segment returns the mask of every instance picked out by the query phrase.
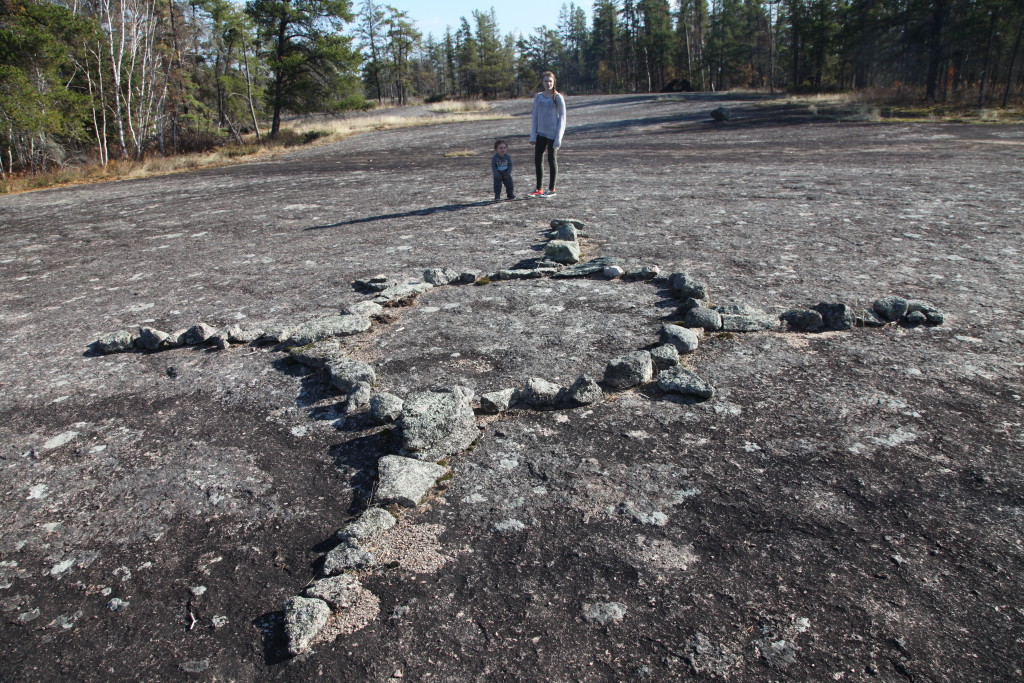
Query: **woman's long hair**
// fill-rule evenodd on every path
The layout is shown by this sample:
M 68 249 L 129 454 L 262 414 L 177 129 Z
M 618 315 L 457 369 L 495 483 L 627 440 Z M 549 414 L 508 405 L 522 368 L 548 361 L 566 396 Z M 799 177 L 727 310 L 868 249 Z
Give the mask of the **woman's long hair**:
M 555 74 L 551 71 L 546 71 L 541 74 L 539 84 L 539 91 L 543 92 L 544 88 L 543 82 L 545 77 L 549 75 L 552 77 L 553 82 L 553 86 L 552 90 L 554 95 L 560 94 L 557 90 L 557 78 Z

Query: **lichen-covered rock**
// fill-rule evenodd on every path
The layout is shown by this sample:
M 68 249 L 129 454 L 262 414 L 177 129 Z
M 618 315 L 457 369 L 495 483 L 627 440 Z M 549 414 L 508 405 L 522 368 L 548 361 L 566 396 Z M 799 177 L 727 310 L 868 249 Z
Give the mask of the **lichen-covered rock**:
M 909 303 L 907 299 L 897 296 L 885 296 L 875 301 L 872 306 L 873 310 L 883 319 L 890 322 L 897 322 L 907 312 Z
M 690 307 L 684 314 L 682 322 L 685 327 L 694 328 L 700 328 L 710 332 L 719 330 L 722 326 L 722 318 L 720 313 L 713 309 L 698 305 Z M 692 298 L 687 301 L 695 301 Z
M 485 393 L 480 396 L 480 407 L 482 412 L 494 414 L 500 413 L 506 411 L 511 406 L 516 394 L 516 390 L 512 388 Z
M 349 573 L 318 580 L 306 588 L 303 593 L 308 598 L 323 600 L 335 611 L 351 607 L 357 600 L 364 589 L 358 579 Z
M 353 286 L 359 289 L 371 291 L 375 292 L 379 292 L 397 284 L 387 276 L 383 274 L 379 274 L 368 278 L 358 279 L 354 281 Z
M 565 391 L 567 400 L 578 405 L 589 405 L 595 403 L 603 397 L 603 391 L 597 382 L 585 375 L 582 375 Z
M 825 330 L 839 331 L 852 329 L 856 321 L 856 315 L 854 309 L 843 303 L 831 303 L 823 302 L 814 306 L 813 309 L 821 314 L 823 326 Z
M 660 372 L 658 376 L 658 385 L 664 391 L 708 400 L 714 396 L 714 388 L 707 382 L 688 369 L 682 366 L 678 366 Z
M 650 380 L 653 375 L 653 364 L 650 353 L 646 351 L 635 351 L 623 354 L 609 361 L 606 367 L 603 379 L 604 383 L 614 388 L 623 389 L 639 385 Z
M 780 314 L 779 318 L 786 324 L 789 329 L 800 332 L 821 332 L 824 328 L 822 316 L 818 311 L 801 309 L 792 309 Z
M 384 307 L 380 304 L 370 300 L 365 300 L 350 305 L 344 308 L 342 314 L 357 315 L 368 319 L 374 316 L 379 315 L 384 312 Z
M 364 548 L 355 539 L 343 539 L 340 544 L 326 554 L 321 571 L 324 576 L 335 576 L 347 571 L 369 569 L 376 565 L 376 558 L 374 554 Z
M 373 502 L 379 505 L 397 504 L 403 507 L 416 507 L 421 503 L 440 477 L 448 473 L 449 468 L 432 463 L 395 455 L 381 457 L 378 463 L 378 483 Z
M 442 286 L 447 285 L 456 280 L 460 277 L 460 273 L 455 270 L 447 268 L 431 268 L 424 271 L 423 276 L 424 281 L 435 286 Z
M 650 351 L 651 356 L 655 371 L 659 371 L 673 367 L 679 364 L 679 352 L 676 346 L 670 343 L 666 343 L 658 346 Z
M 551 240 L 545 246 L 544 255 L 547 258 L 558 263 L 569 264 L 575 264 L 579 262 L 581 257 L 581 252 L 579 243 L 574 241 L 562 240 Z
M 368 330 L 371 325 L 370 320 L 358 315 L 350 314 L 346 315 L 328 316 L 310 321 L 295 329 L 285 343 L 289 346 L 304 346 L 334 337 L 343 337 L 353 335 Z
M 672 273 L 669 277 L 669 282 L 678 297 L 683 298 L 691 298 L 699 300 L 707 299 L 707 288 L 705 284 L 693 278 L 683 271 L 676 273 Z
M 554 232 L 554 239 L 569 241 L 574 242 L 578 241 L 579 234 L 577 229 L 574 224 L 562 222 L 558 224 L 557 227 L 553 226 L 552 228 Z
M 941 325 L 944 321 L 944 315 L 941 310 L 936 307 L 932 304 L 928 302 L 920 300 L 908 300 L 907 315 L 917 312 L 921 313 L 926 317 L 925 324 L 934 325 Z
M 661 340 L 665 343 L 673 345 L 680 353 L 691 353 L 697 349 L 699 344 L 699 338 L 696 332 L 691 329 L 671 324 L 666 324 L 662 326 L 661 336 Z
M 585 262 L 572 265 L 561 270 L 553 275 L 554 278 L 565 278 L 582 277 L 601 272 L 607 267 L 621 263 L 621 259 L 610 256 L 595 258 Z
M 882 318 L 878 313 L 871 309 L 861 309 L 856 312 L 856 316 L 855 325 L 862 327 L 869 327 L 874 328 L 883 327 L 889 322 Z
M 285 624 L 285 630 L 288 641 L 288 653 L 293 656 L 304 653 L 308 649 L 312 641 L 320 632 L 327 623 L 331 614 L 331 609 L 325 601 L 319 599 L 297 596 L 290 599 L 284 604 Z
M 218 331 L 214 328 L 204 323 L 199 323 L 187 329 L 184 335 L 183 343 L 187 345 L 200 345 L 204 344 L 212 338 Z
M 358 390 L 361 384 L 373 385 L 376 380 L 375 372 L 370 364 L 350 358 L 337 358 L 328 362 L 326 366 L 330 374 L 331 384 L 344 394 L 350 394 Z
M 406 399 L 397 424 L 401 431 L 401 446 L 403 452 L 420 459 L 434 462 L 463 451 L 479 437 L 472 406 L 473 392 L 461 386 L 444 390 L 412 393 Z
M 134 347 L 138 333 L 125 330 L 120 330 L 103 335 L 93 343 L 94 348 L 100 352 L 105 354 L 122 352 L 130 350 Z
M 403 404 L 403 400 L 396 395 L 385 392 L 381 392 L 373 396 L 370 400 L 370 414 L 378 424 L 381 424 L 396 421 L 401 414 Z
M 370 507 L 365 510 L 360 517 L 337 532 L 337 537 L 344 539 L 366 540 L 393 527 L 397 522 L 394 516 L 388 511 L 378 507 Z
M 259 328 L 243 328 L 237 324 L 227 328 L 228 338 L 230 342 L 238 344 L 250 344 L 255 342 L 262 338 L 265 333 L 263 329 Z
M 526 405 L 536 408 L 554 407 L 558 401 L 561 388 L 560 386 L 540 378 L 530 378 L 519 394 L 519 400 Z
M 334 362 L 339 361 L 345 358 L 342 343 L 338 338 L 330 338 L 303 347 L 293 347 L 288 350 L 289 357 L 295 361 L 313 368 L 323 368 Z
M 355 386 L 347 395 L 344 410 L 345 414 L 352 414 L 369 407 L 373 395 L 372 390 L 372 385 L 367 382 L 359 382 Z
M 778 318 L 767 314 L 762 310 L 744 304 L 714 306 L 713 309 L 719 312 L 722 318 L 722 325 L 720 329 L 727 332 L 754 332 L 777 329 L 781 323 Z
M 381 291 L 372 301 L 382 305 L 404 305 L 410 302 L 419 295 L 434 288 L 434 286 L 429 283 L 409 283 L 405 284 L 397 284 L 389 287 Z
M 621 621 L 624 617 L 626 613 L 626 606 L 619 602 L 601 603 L 585 604 L 583 607 L 583 614 L 586 621 L 604 626 L 610 623 L 616 623 Z
M 153 351 L 159 349 L 163 343 L 169 336 L 169 334 L 160 330 L 150 327 L 144 326 L 139 329 L 139 334 L 134 343 L 141 349 Z

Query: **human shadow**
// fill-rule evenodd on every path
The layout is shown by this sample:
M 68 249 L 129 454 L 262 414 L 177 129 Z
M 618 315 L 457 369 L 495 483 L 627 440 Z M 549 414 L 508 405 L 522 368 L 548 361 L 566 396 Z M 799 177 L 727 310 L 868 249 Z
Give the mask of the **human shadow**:
M 429 215 L 439 213 L 453 212 L 476 207 L 488 206 L 495 203 L 492 201 L 484 200 L 479 202 L 458 203 L 420 209 L 411 211 L 358 218 L 331 224 L 306 227 L 304 230 L 321 230 L 378 221 Z

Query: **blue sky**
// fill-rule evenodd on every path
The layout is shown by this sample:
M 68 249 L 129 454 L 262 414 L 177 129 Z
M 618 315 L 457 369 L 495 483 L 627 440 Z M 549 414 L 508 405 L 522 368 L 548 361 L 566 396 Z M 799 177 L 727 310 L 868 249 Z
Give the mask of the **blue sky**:
M 527 35 L 542 24 L 552 29 L 556 27 L 563 0 L 505 0 L 501 3 L 487 4 L 472 0 L 393 0 L 382 4 L 389 4 L 407 13 L 425 37 L 430 32 L 436 37 L 443 36 L 446 26 L 450 25 L 454 33 L 460 23 L 460 17 L 465 17 L 475 29 L 472 14 L 473 10 L 488 11 L 494 7 L 501 35 L 512 33 Z M 590 3 L 577 0 L 575 4 L 584 8 L 589 17 Z M 352 9 L 359 11 L 361 4 L 360 0 L 354 0 Z

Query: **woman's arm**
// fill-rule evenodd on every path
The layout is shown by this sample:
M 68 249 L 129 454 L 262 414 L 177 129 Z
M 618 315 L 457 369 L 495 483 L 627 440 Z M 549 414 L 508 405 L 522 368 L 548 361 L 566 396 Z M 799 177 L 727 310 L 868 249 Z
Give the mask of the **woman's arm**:
M 532 120 L 531 124 L 530 141 L 531 144 L 535 144 L 537 136 L 538 116 L 537 96 L 535 96 L 532 111 Z
M 564 96 L 560 93 L 555 97 L 556 101 L 555 102 L 557 110 L 558 126 L 559 126 L 557 137 L 554 141 L 554 147 L 559 149 L 566 126 L 566 106 Z

